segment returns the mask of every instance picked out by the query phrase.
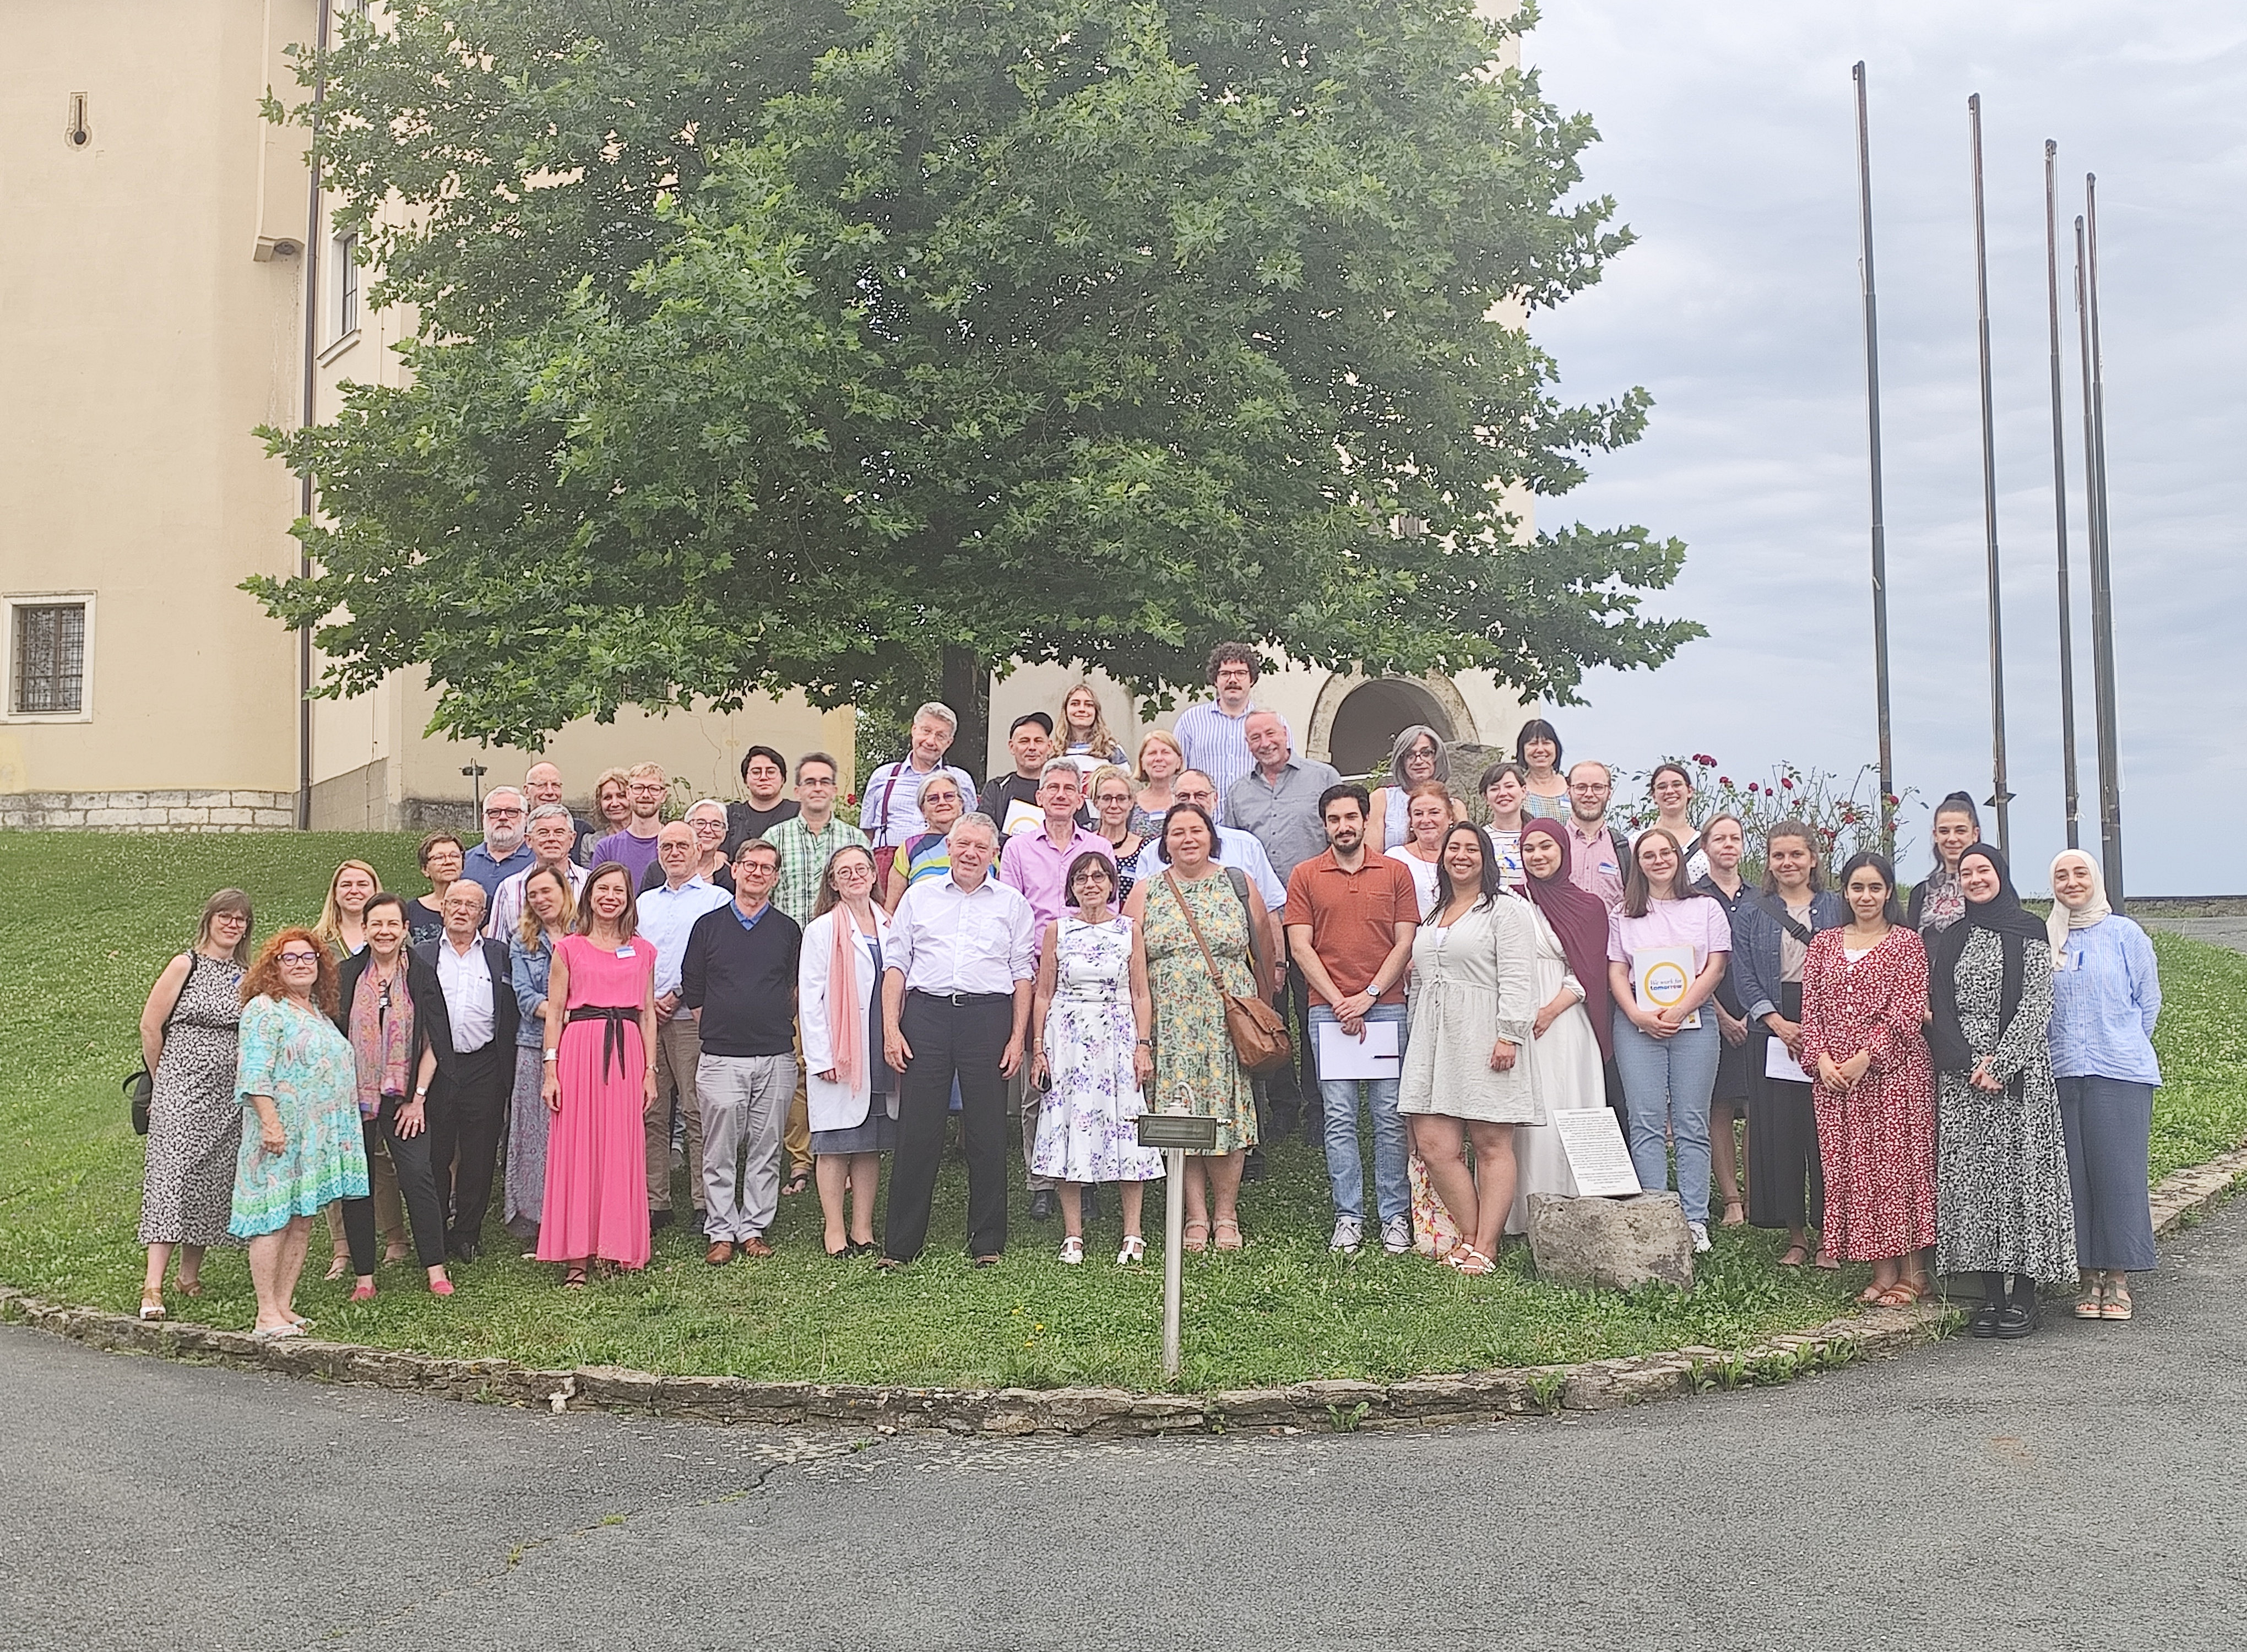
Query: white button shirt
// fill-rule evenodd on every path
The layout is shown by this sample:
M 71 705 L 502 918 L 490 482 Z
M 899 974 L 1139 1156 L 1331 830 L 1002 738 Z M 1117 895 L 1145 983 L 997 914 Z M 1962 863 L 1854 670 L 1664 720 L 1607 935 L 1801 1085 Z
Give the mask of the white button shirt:
M 697 876 L 673 891 L 667 883 L 637 897 L 638 932 L 656 948 L 652 991 L 658 999 L 680 990 L 684 958 L 693 925 L 703 914 L 733 902 L 733 895 Z
M 1011 993 L 1016 983 L 1035 979 L 1036 933 L 1031 907 L 1021 895 L 987 874 L 973 891 L 962 891 L 952 877 L 926 879 L 908 888 L 896 912 L 884 957 L 885 966 L 900 971 L 908 990 L 942 995 Z
M 461 1055 L 479 1050 L 489 1042 L 495 1032 L 494 980 L 480 940 L 472 943 L 465 955 L 458 951 L 449 936 L 441 937 L 435 948 L 437 973 L 450 1021 L 454 1051 Z

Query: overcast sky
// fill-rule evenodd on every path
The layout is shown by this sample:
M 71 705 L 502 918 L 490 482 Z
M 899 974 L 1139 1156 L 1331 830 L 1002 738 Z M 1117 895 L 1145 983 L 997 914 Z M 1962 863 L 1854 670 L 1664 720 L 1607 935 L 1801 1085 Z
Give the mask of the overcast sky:
M 1991 791 L 1989 684 L 1966 97 L 1983 95 L 2014 857 L 2024 891 L 2045 889 L 2050 857 L 2064 843 L 2041 142 L 2059 142 L 2064 262 L 2087 168 L 2100 176 L 2101 303 L 2128 884 L 2134 893 L 2247 893 L 2247 877 L 2212 854 L 2222 825 L 2247 816 L 2242 621 L 2247 618 L 2247 7 L 2198 0 L 2115 5 L 2053 0 L 1846 5 L 1765 0 L 1687 7 L 1668 0 L 1550 0 L 1524 52 L 1561 109 L 1589 112 L 1602 133 L 1586 173 L 1641 238 L 1592 291 L 1532 323 L 1574 399 L 1597 399 L 1643 383 L 1656 399 L 1649 432 L 1567 499 L 1540 502 L 1540 523 L 1639 522 L 1689 545 L 1684 577 L 1650 606 L 1701 620 L 1711 633 L 1657 673 L 1595 673 L 1584 707 L 1560 713 L 1570 749 L 1642 768 L 1663 752 L 1711 751 L 1736 778 L 1781 757 L 1849 771 L 1875 755 L 1865 428 L 1851 63 L 1868 63 L 1880 310 L 1895 754 L 1900 780 L 1922 795 L 1905 817 L 1908 872 L 1924 864 L 1926 805 L 1954 787 Z M 2063 308 L 2083 839 L 2096 852 L 2097 803 L 2074 315 Z

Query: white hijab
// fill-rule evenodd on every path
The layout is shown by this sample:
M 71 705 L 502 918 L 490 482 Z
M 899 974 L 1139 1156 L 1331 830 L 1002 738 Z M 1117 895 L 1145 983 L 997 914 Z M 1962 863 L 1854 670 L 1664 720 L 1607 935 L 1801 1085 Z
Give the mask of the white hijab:
M 2103 876 L 2096 861 L 2080 850 L 2066 850 L 2054 858 L 2052 869 L 2053 875 L 2067 862 L 2080 862 L 2091 873 L 2092 885 L 2090 898 L 2081 908 L 2069 909 L 2055 897 L 2046 925 L 2056 967 L 2065 963 L 2066 940 L 2070 931 L 2092 926 L 2113 913 L 2104 886 Z

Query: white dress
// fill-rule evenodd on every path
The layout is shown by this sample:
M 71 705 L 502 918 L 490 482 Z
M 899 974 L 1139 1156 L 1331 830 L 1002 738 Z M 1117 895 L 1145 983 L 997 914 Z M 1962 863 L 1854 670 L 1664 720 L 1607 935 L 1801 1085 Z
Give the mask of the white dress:
M 1533 1014 L 1567 986 L 1580 1000 L 1561 1013 L 1541 1037 L 1531 1040 L 1531 1065 L 1545 1125 L 1517 1129 L 1513 1135 L 1518 1168 L 1517 1198 L 1506 1225 L 1509 1232 L 1526 1232 L 1526 1198 L 1532 1193 L 1574 1196 L 1577 1190 L 1555 1129 L 1548 1123 L 1554 1112 L 1594 1109 L 1606 1106 L 1603 1065 L 1597 1041 L 1581 1001 L 1582 986 L 1570 971 L 1559 939 L 1543 912 L 1530 906 L 1537 938 L 1533 957 Z
M 1472 908 L 1448 928 L 1425 922 L 1415 932 L 1410 973 L 1410 1020 L 1397 1103 L 1403 1114 L 1432 1114 L 1489 1123 L 1537 1124 L 1545 1119 L 1526 1052 L 1504 1073 L 1489 1065 L 1498 1039 L 1526 1046 L 1537 1005 L 1544 1000 L 1532 997 L 1533 933 L 1528 902 L 1501 894 L 1486 907 Z
M 1424 919 L 1436 897 L 1439 863 L 1422 861 L 1401 846 L 1386 850 L 1387 857 L 1403 865 L 1413 878 L 1418 911 Z
M 1096 926 L 1066 915 L 1057 920 L 1055 986 L 1042 1034 L 1051 1084 L 1037 1121 L 1031 1164 L 1034 1174 L 1074 1184 L 1157 1179 L 1164 1174 L 1160 1150 L 1139 1147 L 1135 1123 L 1144 1110 L 1144 1099 L 1134 1075 L 1135 1024 L 1130 993 L 1131 921 L 1120 915 Z

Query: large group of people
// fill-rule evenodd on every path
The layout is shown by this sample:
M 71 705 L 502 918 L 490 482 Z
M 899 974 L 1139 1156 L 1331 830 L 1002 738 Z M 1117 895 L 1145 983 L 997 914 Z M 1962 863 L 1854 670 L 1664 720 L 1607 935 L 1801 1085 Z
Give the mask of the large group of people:
M 1126 754 L 1089 684 L 1011 726 L 1004 771 L 984 784 L 947 761 L 957 719 L 936 702 L 912 716 L 905 755 L 875 770 L 849 819 L 833 756 L 750 748 L 740 801 L 701 800 L 666 822 L 667 778 L 652 763 L 598 776 L 591 823 L 572 815 L 551 762 L 482 799 L 482 839 L 433 831 L 417 857 L 427 891 L 401 896 L 358 860 L 337 868 L 318 921 L 254 945 L 249 898 L 222 890 L 150 993 L 140 1030 L 154 1086 L 143 1204 L 144 1316 L 163 1316 L 166 1286 L 195 1296 L 209 1246 L 249 1244 L 261 1338 L 303 1335 L 295 1294 L 315 1218 L 325 1215 L 352 1300 L 378 1294 L 378 1259 L 415 1261 L 440 1296 L 482 1254 L 487 1214 L 570 1289 L 600 1272 L 645 1266 L 685 1181 L 693 1242 L 711 1266 L 768 1257 L 782 1199 L 816 1188 L 825 1253 L 905 1268 L 927 1246 L 953 1121 L 966 1164 L 965 1250 L 981 1266 L 1007 1251 L 1012 1177 L 1026 1178 L 1034 1219 L 1061 1219 L 1060 1261 L 1081 1266 L 1105 1184 L 1122 1222 L 1118 1266 L 1144 1260 L 1144 1193 L 1165 1164 L 1137 1135 L 1148 1109 L 1213 1120 L 1214 1145 L 1185 1158 L 1185 1249 L 1240 1250 L 1265 1144 L 1297 1132 L 1323 1151 L 1335 1253 L 1420 1252 L 1471 1278 L 1490 1273 L 1534 1196 L 1576 1192 L 1559 1116 L 1612 1109 L 1642 1188 L 1676 1193 L 1697 1250 L 1716 1224 L 1782 1232 L 1781 1266 L 1871 1265 L 1862 1301 L 1902 1307 L 1944 1276 L 1981 1276 L 1975 1334 L 2013 1338 L 2035 1326 L 2038 1287 L 2078 1282 L 2080 1317 L 2128 1320 L 2128 1276 L 2155 1265 L 2146 1181 L 2160 985 L 2145 933 L 2107 907 L 2095 863 L 2073 850 L 2053 863 L 2052 917 L 2032 917 L 1963 794 L 1936 809 L 1933 868 L 1902 911 L 1894 866 L 1869 851 L 1830 872 L 1819 831 L 1786 820 L 1753 843 L 1733 815 L 1696 820 L 1690 776 L 1668 763 L 1650 777 L 1656 822 L 1632 834 L 1609 816 L 1615 779 L 1539 718 L 1472 782 L 1434 729 L 1405 728 L 1372 791 L 1296 753 L 1286 720 L 1253 702 L 1260 655 L 1235 644 L 1210 659 L 1212 697 Z

